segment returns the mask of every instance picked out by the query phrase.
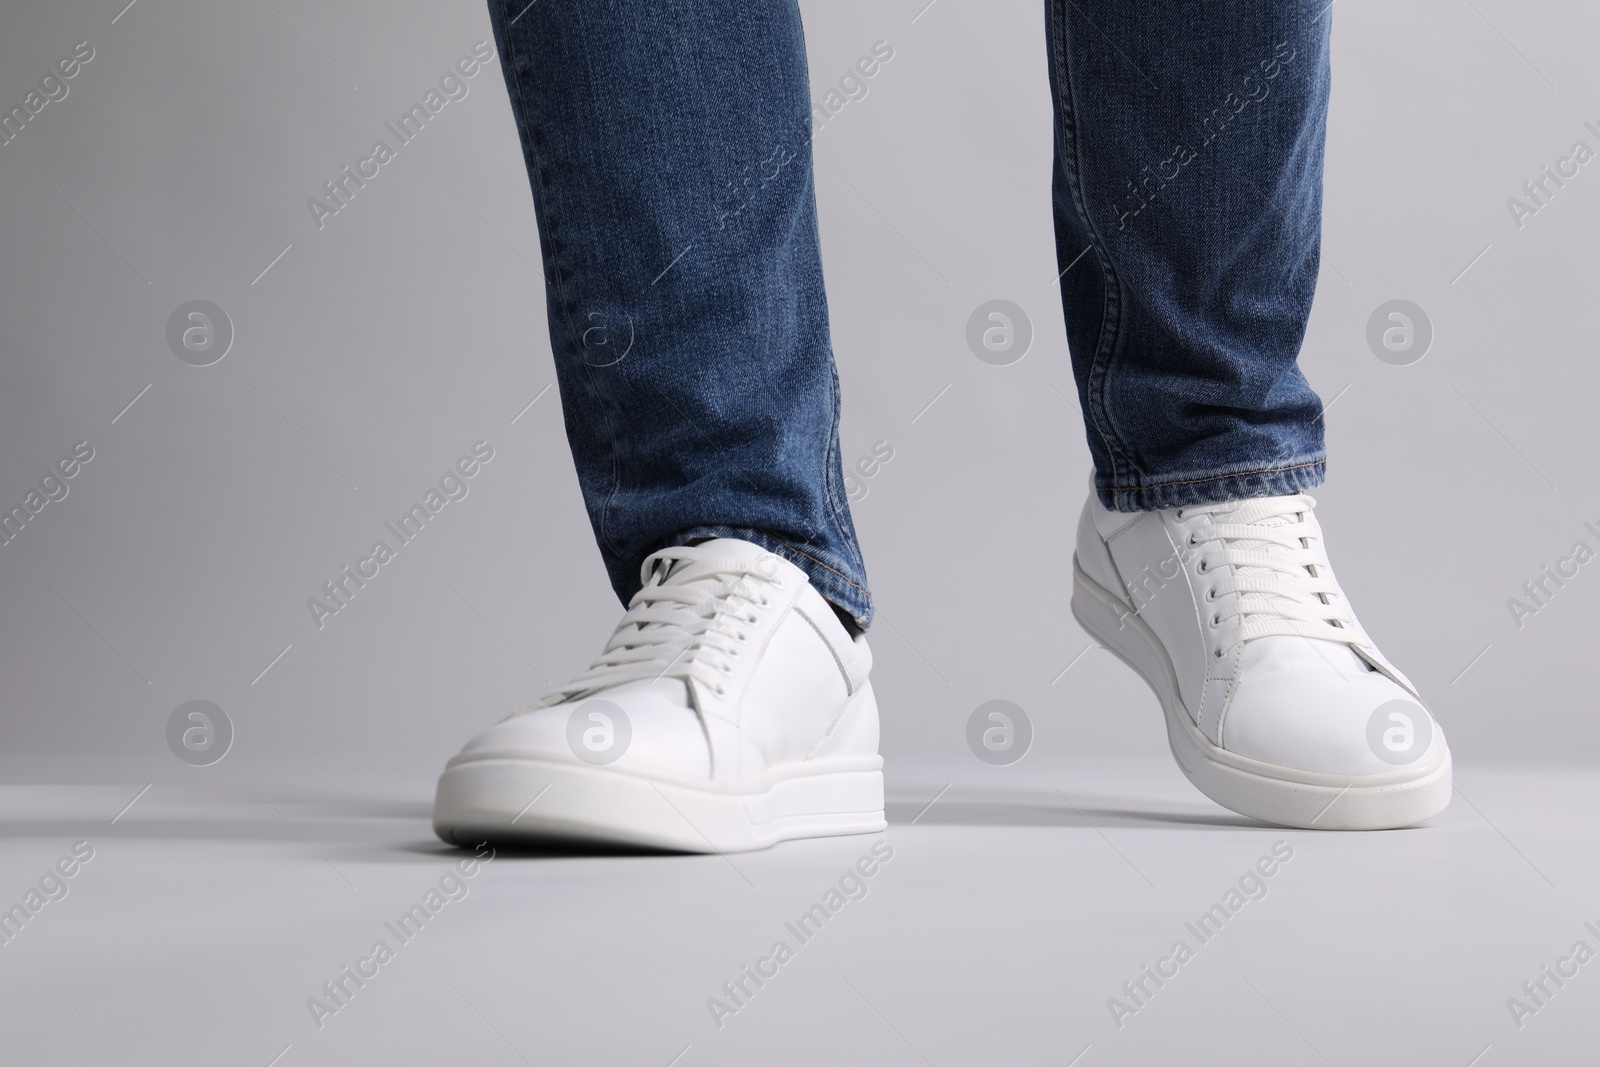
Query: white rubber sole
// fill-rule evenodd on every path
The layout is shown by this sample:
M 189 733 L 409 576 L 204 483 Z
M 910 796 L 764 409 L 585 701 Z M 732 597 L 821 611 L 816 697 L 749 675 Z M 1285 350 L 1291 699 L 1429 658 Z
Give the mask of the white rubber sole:
M 444 841 L 468 847 L 483 842 L 530 846 L 573 845 L 643 848 L 695 853 L 722 853 L 763 849 L 783 840 L 880 832 L 886 828 L 881 755 L 818 761 L 787 767 L 760 782 L 736 787 L 661 778 L 540 756 L 502 753 L 453 759 L 439 780 L 434 811 L 434 830 Z
M 1353 830 L 1391 829 L 1414 825 L 1441 812 L 1451 800 L 1451 761 L 1447 746 L 1427 764 L 1375 775 L 1338 775 L 1279 766 L 1237 755 L 1212 743 L 1196 726 L 1181 702 L 1175 670 L 1162 644 L 1142 619 L 1130 612 L 1120 599 L 1085 574 L 1075 556 L 1072 613 L 1082 627 L 1100 644 L 1139 674 L 1156 695 L 1164 712 L 1170 748 L 1181 770 L 1200 791 L 1217 803 L 1243 815 L 1282 826 L 1306 829 Z

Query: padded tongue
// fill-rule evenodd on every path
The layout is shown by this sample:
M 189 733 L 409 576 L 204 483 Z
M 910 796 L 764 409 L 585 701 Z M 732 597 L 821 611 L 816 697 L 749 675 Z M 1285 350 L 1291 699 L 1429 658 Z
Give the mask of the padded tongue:
M 684 557 L 671 560 L 664 568 L 658 563 L 651 580 L 659 584 L 676 583 L 691 584 L 705 579 L 723 580 L 724 576 L 709 568 L 705 568 L 702 560 Z M 754 558 L 773 555 L 760 546 L 740 539 L 718 538 L 699 542 L 690 546 L 705 557 L 719 560 Z M 658 694 L 676 702 L 688 704 L 690 700 L 688 684 L 676 677 L 663 677 L 646 684 Z
M 1280 554 L 1292 551 L 1277 542 L 1232 540 L 1228 543 L 1230 547 L 1271 554 Z M 1288 577 L 1283 572 L 1261 567 L 1244 566 L 1235 568 L 1237 574 L 1241 576 L 1271 580 L 1279 580 Z M 1286 516 L 1273 515 L 1248 525 L 1267 528 L 1292 525 Z M 1223 515 L 1218 518 L 1231 519 L 1231 516 Z M 1311 572 L 1302 568 L 1309 577 Z M 1273 597 L 1270 599 L 1286 599 L 1281 597 Z
M 1241 665 L 1254 670 L 1299 669 L 1326 669 L 1347 677 L 1368 673 L 1369 666 L 1350 646 L 1337 642 L 1297 636 L 1271 636 L 1246 642 L 1241 652 Z M 1292 550 L 1275 542 L 1236 540 L 1229 543 L 1233 547 L 1270 554 L 1287 552 Z M 1285 580 L 1288 574 L 1266 568 L 1245 566 L 1236 568 L 1238 575 L 1269 580 Z M 1265 527 L 1292 526 L 1291 518 L 1275 514 L 1250 525 Z M 1308 568 L 1302 568 L 1308 577 L 1313 576 Z M 1217 516 L 1225 521 L 1228 516 Z
M 718 538 L 697 543 L 694 547 L 704 550 L 713 555 L 724 558 L 753 558 L 773 554 L 758 544 L 742 540 L 729 538 Z
M 780 558 L 759 545 L 743 540 L 728 538 L 717 538 L 698 542 L 691 546 L 698 552 L 715 559 L 744 559 L 770 556 L 781 562 Z M 700 562 L 687 558 L 679 558 L 671 561 L 664 570 L 657 569 L 656 580 L 663 584 L 696 568 Z

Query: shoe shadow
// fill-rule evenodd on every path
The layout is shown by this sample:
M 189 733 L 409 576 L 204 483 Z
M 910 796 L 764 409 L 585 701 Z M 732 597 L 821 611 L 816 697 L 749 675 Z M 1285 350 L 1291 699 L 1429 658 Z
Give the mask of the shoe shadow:
M 655 849 L 632 846 L 567 842 L 551 842 L 547 844 L 523 843 L 496 843 L 492 845 L 495 860 L 507 859 L 527 861 L 573 859 L 577 858 L 692 857 L 705 854 Z M 476 855 L 476 847 L 458 846 L 439 841 L 425 841 L 412 844 L 389 846 L 385 851 L 412 855 L 421 855 L 446 859 Z
M 116 821 L 72 815 L 0 814 L 0 840 L 127 838 L 149 842 L 229 842 L 266 844 L 314 841 L 327 846 L 343 846 L 344 859 L 359 863 L 402 855 L 443 859 L 471 856 L 475 850 L 428 837 L 431 814 L 430 802 L 321 797 L 287 803 L 281 812 L 263 802 L 168 807 L 158 812 L 135 809 Z M 889 801 L 885 809 L 890 826 L 1171 829 L 1177 827 L 1259 829 L 1269 825 L 1223 811 L 1163 809 L 1129 804 L 1126 797 L 1074 796 L 1075 808 L 1056 793 L 1036 792 L 993 795 L 965 799 L 945 796 L 930 806 L 926 799 Z M 590 858 L 693 857 L 701 854 L 619 845 L 552 840 L 547 842 L 494 843 L 497 857 L 526 861 Z
M 386 862 L 399 855 L 450 860 L 472 856 L 476 849 L 411 834 L 431 824 L 431 805 L 349 803 L 321 803 L 312 810 L 297 806 L 291 826 L 270 809 L 209 817 L 176 815 L 122 819 L 113 826 L 103 819 L 57 817 L 0 819 L 0 841 L 84 839 L 98 844 L 105 839 L 140 841 L 152 844 L 198 842 L 274 845 L 313 841 L 322 846 L 339 849 L 340 862 Z M 549 843 L 494 844 L 496 859 L 551 860 L 590 857 L 687 856 L 696 854 L 622 846 L 553 841 Z M 395 841 L 402 834 L 410 840 Z
M 1038 794 L 1036 799 L 1026 796 L 961 800 L 942 799 L 930 806 L 926 801 L 891 801 L 885 805 L 889 825 L 985 826 L 994 827 L 1073 827 L 1151 829 L 1194 827 L 1255 830 L 1271 826 L 1267 823 L 1219 809 L 1212 811 L 1130 807 L 1122 798 L 1102 798 L 1066 803 L 1058 795 Z

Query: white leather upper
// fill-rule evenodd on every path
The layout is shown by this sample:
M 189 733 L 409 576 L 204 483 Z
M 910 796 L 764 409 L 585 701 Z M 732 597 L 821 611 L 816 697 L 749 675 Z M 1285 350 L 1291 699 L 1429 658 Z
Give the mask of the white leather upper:
M 1228 751 L 1279 766 L 1341 774 L 1380 774 L 1398 769 L 1374 753 L 1368 738 L 1369 718 L 1391 700 L 1408 702 L 1424 720 L 1429 714 L 1412 685 L 1370 644 L 1358 645 L 1295 635 L 1277 635 L 1230 641 L 1227 635 L 1240 627 L 1242 615 L 1228 617 L 1230 592 L 1217 590 L 1237 577 L 1235 567 L 1206 565 L 1221 554 L 1205 535 L 1218 517 L 1185 509 L 1120 514 L 1106 509 L 1092 490 L 1079 522 L 1077 556 L 1085 575 L 1113 594 L 1155 634 L 1171 662 L 1184 708 L 1206 739 Z M 1310 503 L 1296 520 L 1307 533 L 1299 550 L 1316 559 L 1308 574 L 1331 581 L 1333 576 Z M 1432 742 L 1413 762 L 1431 759 L 1445 740 L 1430 718 Z M 1348 614 L 1352 633 L 1360 631 L 1352 612 Z
M 604 699 L 621 707 L 631 724 L 632 738 L 616 769 L 729 782 L 753 780 L 784 764 L 823 757 L 876 755 L 878 740 L 877 712 L 868 679 L 873 661 L 864 636 L 853 637 L 799 568 L 751 543 L 719 539 L 655 554 L 644 564 L 646 586 L 695 585 L 699 591 L 685 604 L 643 605 L 639 596 L 595 667 L 539 703 L 520 711 L 469 741 L 465 753 L 517 752 L 555 759 L 573 759 L 567 744 L 567 717 L 587 700 Z M 654 662 L 638 658 L 639 625 L 629 617 L 651 620 Z M 620 675 L 621 684 L 605 684 Z

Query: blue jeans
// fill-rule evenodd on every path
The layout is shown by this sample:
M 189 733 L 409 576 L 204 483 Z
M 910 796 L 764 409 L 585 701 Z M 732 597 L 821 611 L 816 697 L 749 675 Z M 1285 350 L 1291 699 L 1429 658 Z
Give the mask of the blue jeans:
M 588 512 L 614 588 L 625 601 L 638 587 L 638 564 L 653 550 L 699 537 L 736 537 L 758 543 L 803 568 L 821 593 L 864 628 L 873 613 L 862 559 L 845 498 L 838 437 L 839 398 L 820 262 L 810 149 L 812 118 L 801 20 L 795 0 L 538 0 L 489 0 L 490 12 L 530 177 L 541 239 L 551 339 L 567 431 Z M 1050 80 L 1056 112 L 1053 208 L 1067 333 L 1100 497 L 1110 508 L 1140 510 L 1300 491 L 1323 479 L 1321 404 L 1296 365 L 1318 269 L 1322 159 L 1328 89 L 1329 10 L 1318 0 L 1113 0 L 1084 7 L 1074 0 L 1046 0 Z

